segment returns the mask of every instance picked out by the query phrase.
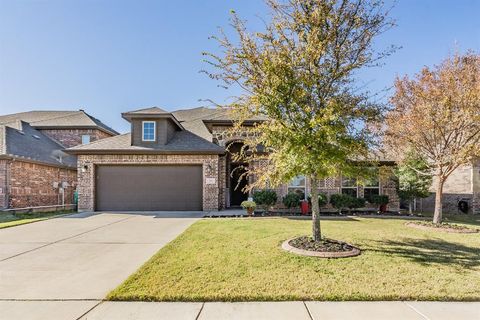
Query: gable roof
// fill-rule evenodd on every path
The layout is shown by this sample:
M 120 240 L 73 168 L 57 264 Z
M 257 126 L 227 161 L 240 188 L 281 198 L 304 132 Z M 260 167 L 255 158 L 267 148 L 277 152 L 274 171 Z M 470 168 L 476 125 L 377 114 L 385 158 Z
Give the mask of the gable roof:
M 121 114 L 124 119 L 130 122 L 133 119 L 156 119 L 163 118 L 170 119 L 180 130 L 184 130 L 183 126 L 180 123 L 173 114 L 162 109 L 158 107 L 153 107 L 126 112 Z
M 77 111 L 34 111 L 24 112 L 0 116 L 0 124 L 8 124 L 17 121 L 21 121 L 28 122 L 32 127 L 40 129 L 71 128 L 80 128 L 97 129 L 116 136 L 118 132 L 103 123 L 98 119 L 88 114 L 83 110 L 79 110 Z
M 148 107 L 150 108 L 145 108 L 137 110 L 127 112 L 127 113 L 132 114 L 168 114 L 169 112 L 158 107 Z
M 20 121 L 16 121 L 12 126 L 8 125 L 0 125 L 0 129 L 3 133 L 3 150 L 0 148 L 0 155 L 10 157 L 45 163 L 50 165 L 71 167 L 76 168 L 76 157 L 64 153 L 63 151 L 64 147 L 54 141 L 40 131 L 35 129 L 26 122 Z
M 129 133 L 103 139 L 93 142 L 89 144 L 76 146 L 65 150 L 67 153 L 76 154 L 149 154 L 222 154 L 226 151 L 221 147 L 196 135 L 188 130 L 176 131 L 173 137 L 166 145 L 154 145 L 150 147 L 136 146 L 131 146 L 131 134 Z

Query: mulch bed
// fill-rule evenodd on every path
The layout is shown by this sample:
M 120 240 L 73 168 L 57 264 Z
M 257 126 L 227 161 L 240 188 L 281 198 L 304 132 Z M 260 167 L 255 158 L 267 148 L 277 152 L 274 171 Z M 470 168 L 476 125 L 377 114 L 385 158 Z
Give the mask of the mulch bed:
M 339 258 L 356 256 L 360 254 L 360 250 L 354 246 L 347 243 L 330 239 L 324 239 L 321 241 L 314 241 L 310 236 L 304 236 L 296 238 L 290 239 L 282 243 L 282 248 L 287 251 L 300 255 L 327 258 Z
M 425 230 L 430 230 L 446 232 L 451 233 L 478 233 L 480 230 L 472 228 L 455 224 L 448 223 L 434 224 L 433 222 L 421 221 L 417 221 L 415 222 L 409 222 L 405 224 L 408 226 L 414 228 Z

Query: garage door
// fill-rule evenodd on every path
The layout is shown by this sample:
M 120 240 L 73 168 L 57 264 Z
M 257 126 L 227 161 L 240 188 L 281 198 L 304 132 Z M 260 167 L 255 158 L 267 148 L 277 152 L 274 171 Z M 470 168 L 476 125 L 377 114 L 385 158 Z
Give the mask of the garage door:
M 103 211 L 155 211 L 172 210 L 191 211 L 202 210 L 202 167 L 198 165 L 185 165 L 145 166 L 128 166 L 106 165 L 97 167 L 96 174 L 96 210 Z

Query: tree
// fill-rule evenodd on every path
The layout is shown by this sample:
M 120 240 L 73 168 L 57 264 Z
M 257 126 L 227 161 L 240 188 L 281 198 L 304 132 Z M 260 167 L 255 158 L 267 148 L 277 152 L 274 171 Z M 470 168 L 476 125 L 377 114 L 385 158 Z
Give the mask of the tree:
M 436 194 L 433 222 L 437 224 L 442 222 L 442 196 L 444 183 L 451 173 L 460 166 L 469 163 L 479 154 L 480 144 L 480 55 L 471 52 L 461 55 L 457 53 L 449 57 L 439 65 L 432 68 L 425 68 L 412 79 L 406 76 L 395 80 L 395 93 L 391 100 L 394 109 L 387 115 L 386 124 L 386 143 L 402 157 L 410 150 L 426 160 L 427 167 L 423 170 L 416 170 L 420 175 L 433 175 Z
M 420 172 L 428 172 L 428 164 L 426 160 L 411 152 L 409 152 L 403 162 L 399 164 L 395 171 L 395 175 L 397 180 L 397 192 L 402 200 L 408 201 L 409 205 L 409 213 L 413 213 L 412 205 L 415 198 L 425 198 L 430 194 L 429 189 L 432 184 L 432 175 L 421 174 Z
M 355 84 L 356 71 L 364 67 L 378 65 L 379 61 L 394 51 L 393 47 L 381 52 L 375 52 L 371 45 L 375 37 L 393 26 L 381 1 L 370 0 L 266 0 L 272 16 L 270 21 L 266 22 L 264 31 L 252 33 L 247 31 L 246 24 L 233 11 L 231 23 L 239 40 L 232 40 L 222 31 L 216 39 L 221 47 L 221 55 L 206 53 L 207 61 L 216 71 L 206 71 L 211 78 L 220 80 L 225 88 L 237 87 L 242 91 L 228 107 L 236 118 L 237 131 L 246 119 L 261 117 L 265 122 L 256 124 L 246 142 L 245 160 L 263 164 L 259 166 L 248 166 L 249 174 L 255 175 L 255 181 L 249 188 L 285 183 L 300 174 L 310 178 L 312 186 L 318 186 L 319 179 L 340 174 L 355 176 L 358 168 L 352 159 L 367 159 L 376 138 L 366 123 L 377 120 L 382 113 L 381 106 L 371 103 L 369 94 Z M 318 201 L 312 201 L 313 239 L 320 242 L 321 236 Z M 318 189 L 313 187 L 311 193 L 313 199 L 318 199 Z M 268 153 L 255 152 L 261 145 Z

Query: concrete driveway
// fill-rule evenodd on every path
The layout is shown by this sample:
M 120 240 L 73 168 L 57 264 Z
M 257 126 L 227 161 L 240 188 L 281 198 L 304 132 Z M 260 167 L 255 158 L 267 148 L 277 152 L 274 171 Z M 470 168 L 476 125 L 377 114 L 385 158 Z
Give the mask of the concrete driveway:
M 108 292 L 117 286 L 167 243 L 172 240 L 204 214 L 200 212 L 163 212 L 161 213 L 112 213 L 78 214 L 0 230 L 0 300 L 2 300 L 2 313 L 9 308 L 4 301 L 21 300 L 102 300 Z

